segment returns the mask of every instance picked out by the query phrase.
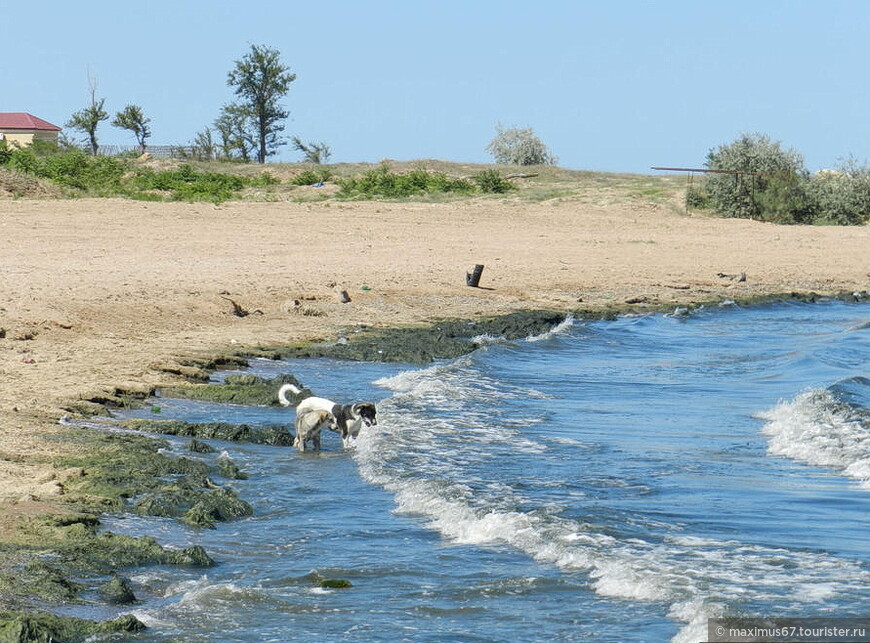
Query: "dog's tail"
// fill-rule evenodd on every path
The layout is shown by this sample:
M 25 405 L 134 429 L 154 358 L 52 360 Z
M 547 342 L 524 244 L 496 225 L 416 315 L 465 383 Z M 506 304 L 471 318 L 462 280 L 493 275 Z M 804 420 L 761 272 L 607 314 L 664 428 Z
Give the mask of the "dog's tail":
M 300 394 L 302 392 L 299 388 L 292 384 L 285 384 L 281 386 L 278 392 L 278 399 L 281 404 L 286 407 L 294 406 L 293 402 L 290 401 L 286 396 L 288 391 L 296 395 Z

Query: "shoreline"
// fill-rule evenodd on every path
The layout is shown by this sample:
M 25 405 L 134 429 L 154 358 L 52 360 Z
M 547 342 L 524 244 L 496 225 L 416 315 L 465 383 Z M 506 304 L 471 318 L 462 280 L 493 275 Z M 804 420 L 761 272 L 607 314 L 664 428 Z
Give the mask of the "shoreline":
M 96 592 L 108 605 L 134 605 L 137 601 L 126 575 L 143 565 L 168 564 L 206 569 L 218 563 L 199 545 L 180 550 L 168 549 L 150 537 L 121 536 L 100 529 L 102 515 L 116 512 L 169 517 L 198 528 L 220 528 L 218 524 L 251 515 L 251 507 L 227 487 L 216 485 L 206 476 L 199 491 L 194 488 L 180 500 L 173 490 L 168 497 L 145 482 L 117 483 L 117 479 L 144 475 L 156 479 L 169 473 L 188 475 L 188 466 L 174 467 L 186 457 L 161 455 L 162 435 L 190 438 L 188 450 L 213 449 L 199 442 L 200 438 L 230 441 L 254 441 L 287 448 L 292 442 L 275 426 L 249 434 L 246 427 L 237 425 L 189 424 L 163 420 L 138 420 L 107 423 L 134 433 L 108 437 L 95 427 L 78 426 L 65 415 L 54 424 L 88 436 L 74 441 L 89 457 L 63 459 L 63 494 L 71 493 L 65 511 L 29 518 L 25 529 L 46 532 L 33 540 L 36 552 L 10 558 L 0 555 L 0 576 L 23 573 L 13 570 L 26 560 L 24 583 L 29 592 L 23 596 L 0 581 L 0 631 L 15 641 L 34 641 L 47 636 L 79 641 L 103 633 L 138 632 L 148 628 L 139 620 L 122 609 L 115 618 L 97 621 L 56 614 L 50 607 L 79 602 L 82 591 Z M 520 311 L 483 319 L 440 320 L 424 326 L 371 329 L 377 346 L 388 347 L 398 339 L 399 349 L 383 360 L 379 354 L 374 361 L 406 361 L 402 356 L 411 354 L 413 366 L 472 352 L 480 347 L 467 330 L 500 336 L 498 331 L 507 329 L 505 339 L 517 339 L 547 332 L 570 317 L 588 321 L 608 321 L 631 314 L 689 314 L 709 307 L 731 305 L 743 308 L 793 302 L 813 304 L 834 301 L 869 304 L 870 291 L 855 292 L 770 294 L 746 301 L 718 300 L 688 303 L 680 308 L 668 303 L 653 309 L 626 304 L 618 309 L 571 311 Z M 184 372 L 165 371 L 177 397 L 186 397 L 185 387 L 216 390 L 222 386 L 208 383 L 208 374 L 223 368 L 246 367 L 249 358 L 300 359 L 323 357 L 371 362 L 373 353 L 367 337 L 340 343 L 331 341 L 290 346 L 288 355 L 278 347 L 246 354 L 231 347 L 200 362 L 194 359 Z M 80 419 L 134 403 L 147 404 L 159 390 L 159 385 L 147 390 L 115 388 L 114 394 L 77 408 Z M 210 471 L 226 479 L 248 479 L 229 458 L 217 468 L 199 472 L 205 477 Z M 448 338 L 462 338 L 465 348 L 444 352 L 445 324 Z M 368 347 L 350 357 L 331 350 L 336 347 L 343 350 L 358 343 Z M 125 456 L 113 457 L 113 441 L 120 443 Z M 242 386 L 261 394 L 261 383 L 249 382 Z M 272 399 L 278 384 L 265 382 Z M 343 583 L 341 579 L 322 578 L 321 583 Z M 410 353 L 405 333 L 412 330 Z M 212 397 L 199 395 L 189 398 L 210 401 Z M 57 559 L 53 564 L 42 562 L 45 556 Z M 134 506 L 123 498 L 140 498 Z M 109 460 L 110 475 L 101 471 Z M 0 546 L 11 544 L 7 538 Z
M 408 326 L 378 327 L 362 327 L 343 333 L 337 328 L 335 337 L 287 345 L 274 345 L 245 349 L 230 348 L 199 361 L 194 358 L 183 372 L 167 371 L 194 383 L 206 384 L 212 372 L 226 368 L 246 368 L 248 358 L 263 358 L 272 360 L 326 358 L 349 361 L 403 363 L 415 366 L 424 366 L 438 359 L 450 359 L 476 351 L 479 345 L 474 338 L 481 336 L 493 336 L 511 341 L 546 333 L 570 318 L 586 322 L 607 321 L 630 315 L 654 315 L 659 314 L 688 315 L 707 308 L 730 306 L 744 308 L 791 303 L 815 304 L 830 301 L 861 304 L 870 302 L 870 290 L 825 293 L 807 292 L 774 293 L 749 297 L 676 302 L 661 302 L 654 305 L 625 303 L 620 306 L 568 310 L 540 309 L 518 310 L 497 315 L 472 318 L 446 318 Z
M 691 216 L 631 197 L 608 203 L 565 201 L 530 203 L 513 200 L 476 200 L 438 204 L 366 202 L 183 204 L 90 199 L 78 201 L 0 201 L 0 248 L 0 378 L 11 384 L 0 388 L 0 542 L 8 552 L 0 563 L 0 572 L 18 569 L 22 556 L 38 558 L 60 542 L 57 530 L 91 538 L 92 516 L 113 506 L 105 498 L 77 491 L 88 467 L 64 464 L 77 449 L 99 457 L 100 441 L 73 444 L 58 421 L 65 413 L 89 411 L 202 375 L 204 365 L 243 352 L 266 355 L 281 347 L 391 334 L 389 329 L 418 329 L 452 320 L 498 319 L 529 308 L 564 315 L 577 311 L 602 318 L 629 312 L 658 312 L 725 301 L 758 302 L 867 293 L 870 281 L 864 256 L 870 244 L 870 228 L 779 227 L 750 221 Z M 486 264 L 479 289 L 465 286 L 464 273 L 477 263 Z M 0 607 L 9 608 L 19 600 L 0 589 Z M 249 314 L 237 317 L 229 298 Z M 351 302 L 342 302 L 337 292 L 347 290 Z

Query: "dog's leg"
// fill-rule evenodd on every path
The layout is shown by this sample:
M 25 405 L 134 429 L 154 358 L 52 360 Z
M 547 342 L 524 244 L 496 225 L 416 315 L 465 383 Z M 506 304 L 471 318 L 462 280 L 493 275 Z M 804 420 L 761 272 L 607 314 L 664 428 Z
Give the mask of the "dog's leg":
M 303 452 L 307 449 L 305 444 L 307 437 L 305 430 L 298 418 L 297 417 L 296 426 L 296 433 L 295 444 L 298 451 Z

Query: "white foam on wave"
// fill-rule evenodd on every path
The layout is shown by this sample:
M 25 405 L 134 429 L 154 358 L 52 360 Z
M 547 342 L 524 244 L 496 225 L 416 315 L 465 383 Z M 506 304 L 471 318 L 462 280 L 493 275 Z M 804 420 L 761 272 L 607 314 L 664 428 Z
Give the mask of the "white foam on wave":
M 527 337 L 525 341 L 530 342 L 536 342 L 545 340 L 557 335 L 567 332 L 572 329 L 575 323 L 575 319 L 572 315 L 568 315 L 564 320 L 549 330 L 537 335 Z
M 768 449 L 771 454 L 785 457 L 809 464 L 833 469 L 850 478 L 860 481 L 862 488 L 870 490 L 870 428 L 863 419 L 857 416 L 849 406 L 837 400 L 828 389 L 815 389 L 800 394 L 792 400 L 781 402 L 771 409 L 758 415 L 767 422 L 761 430 L 768 438 Z
M 456 545 L 509 546 L 522 551 L 541 564 L 553 565 L 565 571 L 588 574 L 591 589 L 601 596 L 622 600 L 666 603 L 670 617 L 684 624 L 674 641 L 702 640 L 707 619 L 725 614 L 725 605 L 776 600 L 782 604 L 799 607 L 814 604 L 870 582 L 870 574 L 858 564 L 819 552 L 790 550 L 712 539 L 690 538 L 668 538 L 654 543 L 639 539 L 622 539 L 596 531 L 585 524 L 551 515 L 488 508 L 477 503 L 478 497 L 460 484 L 438 483 L 422 478 L 407 480 L 381 474 L 381 485 L 395 495 L 397 512 L 423 516 L 428 526 Z
M 442 412 L 464 411 L 477 404 L 492 408 L 499 408 L 497 402 L 501 400 L 530 398 L 543 399 L 549 397 L 532 388 L 504 385 L 483 374 L 474 364 L 474 356 L 468 355 L 447 363 L 440 363 L 426 368 L 403 371 L 395 375 L 378 379 L 372 384 L 395 393 L 388 403 L 408 409 L 427 409 L 436 408 Z M 524 418 L 511 418 L 510 422 L 526 422 Z
M 448 363 L 441 363 L 422 369 L 415 369 L 403 371 L 395 375 L 378 379 L 373 383 L 377 386 L 392 391 L 405 402 L 433 405 L 448 409 L 460 408 L 472 400 L 484 397 L 502 396 L 493 382 L 489 379 L 482 376 L 475 378 L 473 372 L 468 372 L 471 368 L 471 356 L 466 356 Z
M 789 550 L 714 539 L 669 534 L 653 543 L 639 538 L 620 538 L 575 519 L 561 517 L 559 509 L 525 509 L 531 504 L 514 485 L 487 484 L 463 466 L 486 458 L 492 446 L 511 449 L 514 457 L 524 457 L 522 428 L 486 424 L 490 418 L 473 403 L 488 399 L 510 397 L 507 387 L 478 376 L 469 360 L 405 372 L 377 383 L 397 394 L 381 403 L 383 422 L 360 436 L 355 454 L 362 477 L 394 494 L 397 512 L 421 516 L 428 526 L 454 544 L 481 546 L 511 546 L 541 563 L 588 576 L 591 589 L 599 595 L 621 600 L 665 603 L 669 617 L 683 624 L 674 640 L 681 643 L 705 638 L 707 619 L 725 614 L 727 605 L 771 602 L 799 609 L 870 583 L 870 573 L 854 562 L 819 552 Z M 843 471 L 864 461 L 867 433 L 835 416 L 829 423 L 836 425 L 838 450 L 832 447 L 826 461 L 841 463 Z M 793 419 L 795 410 L 787 405 L 778 411 Z M 478 382 L 483 381 L 487 392 L 479 396 Z
M 240 586 L 230 582 L 215 583 L 210 581 L 208 576 L 203 576 L 199 579 L 194 581 L 187 581 L 171 586 L 167 590 L 167 595 L 180 594 L 180 599 L 176 605 L 176 608 L 193 611 L 211 611 L 226 604 L 249 604 L 262 601 L 265 597 L 259 590 L 253 588 Z M 221 612 L 229 611 L 221 609 Z
M 247 610 L 253 605 L 268 600 L 266 595 L 258 589 L 242 586 L 229 582 L 213 582 L 206 574 L 198 578 L 180 581 L 167 586 L 163 592 L 164 598 L 171 602 L 159 608 L 134 610 L 133 614 L 148 627 L 169 630 L 184 626 L 187 621 L 206 619 L 213 621 L 221 621 L 224 626 L 231 627 L 235 625 L 230 616 L 243 608 Z
M 507 343 L 508 340 L 501 336 L 497 336 L 489 334 L 481 334 L 471 338 L 472 343 L 478 346 L 484 346 Z

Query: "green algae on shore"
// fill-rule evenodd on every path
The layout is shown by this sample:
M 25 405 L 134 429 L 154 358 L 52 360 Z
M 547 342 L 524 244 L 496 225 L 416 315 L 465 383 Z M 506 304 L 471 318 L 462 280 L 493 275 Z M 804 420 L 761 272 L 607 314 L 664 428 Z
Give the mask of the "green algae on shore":
M 218 486 L 209 477 L 212 472 L 220 473 L 231 470 L 225 464 L 222 471 L 220 463 L 213 469 L 204 462 L 185 457 L 173 457 L 161 452 L 169 444 L 159 439 L 128 433 L 107 433 L 102 436 L 98 448 L 62 458 L 58 463 L 60 467 L 81 469 L 81 476 L 68 484 L 70 491 L 87 496 L 96 496 L 116 510 L 126 509 L 141 515 L 176 517 L 189 524 L 202 527 L 214 527 L 215 522 L 231 520 L 253 514 L 253 508 L 229 489 Z M 70 435 L 73 439 L 93 439 L 87 429 L 71 430 Z M 241 479 L 241 472 L 236 470 L 234 478 Z
M 89 640 L 96 636 L 125 632 L 132 633 L 143 631 L 147 627 L 132 615 L 125 615 L 109 621 L 98 622 L 89 620 L 55 615 L 43 612 L 32 613 L 18 612 L 0 612 L 0 643 L 42 643 L 48 641 L 62 641 L 72 643 Z
M 477 320 L 457 319 L 443 320 L 424 326 L 393 328 L 358 328 L 334 342 L 289 346 L 276 346 L 263 348 L 244 354 L 249 357 L 264 356 L 283 359 L 321 357 L 355 361 L 389 362 L 415 364 L 425 364 L 437 359 L 453 358 L 473 352 L 478 346 L 473 338 L 485 335 L 500 337 L 510 340 L 536 335 L 546 332 L 566 319 L 566 313 L 549 310 L 526 310 L 495 317 L 482 318 Z
M 200 450 L 208 446 L 198 441 L 204 439 L 210 439 L 234 442 L 243 442 L 281 447 L 288 447 L 293 445 L 293 436 L 284 425 L 273 425 L 262 428 L 253 428 L 245 424 L 239 424 L 220 422 L 193 423 L 183 421 L 173 420 L 127 419 L 119 424 L 125 428 L 140 431 L 174 436 L 194 438 L 194 446 L 191 450 Z M 207 395 L 204 393 L 199 399 L 207 399 Z
M 165 397 L 179 397 L 188 399 L 221 403 L 266 406 L 278 404 L 277 391 L 283 384 L 292 384 L 302 389 L 301 383 L 292 375 L 284 374 L 271 379 L 267 379 L 251 375 L 228 375 L 222 383 L 200 384 L 181 384 L 161 388 L 161 395 Z
M 198 567 L 209 567 L 216 564 L 200 545 L 178 550 L 167 549 L 151 537 L 135 537 L 99 531 L 99 519 L 89 514 L 61 515 L 30 518 L 24 529 L 28 536 L 25 543 L 4 544 L 0 550 L 0 643 L 36 643 L 53 639 L 72 642 L 83 641 L 99 634 L 141 631 L 145 626 L 132 616 L 127 615 L 108 621 L 100 622 L 53 614 L 42 611 L 54 604 L 82 604 L 81 594 L 93 589 L 102 595 L 117 588 L 104 580 L 106 574 L 116 574 L 119 569 L 159 564 Z

